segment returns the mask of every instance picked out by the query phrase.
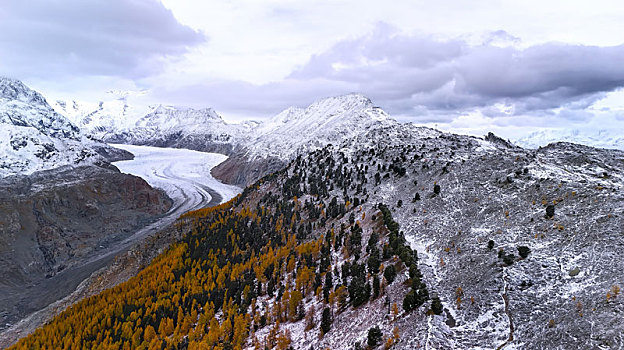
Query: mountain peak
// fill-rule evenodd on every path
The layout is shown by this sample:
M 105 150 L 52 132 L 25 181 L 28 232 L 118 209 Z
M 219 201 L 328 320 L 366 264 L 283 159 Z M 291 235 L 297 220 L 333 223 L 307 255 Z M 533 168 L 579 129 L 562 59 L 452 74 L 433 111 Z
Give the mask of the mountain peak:
M 207 122 L 210 123 L 219 122 L 223 122 L 223 120 L 217 112 L 211 108 L 205 108 L 197 109 L 189 107 L 183 107 L 160 104 L 153 109 L 154 110 L 139 121 L 140 123 L 151 120 L 157 120 L 161 123 L 173 123 L 181 125 L 200 125 Z
M 19 80 L 0 76 L 0 99 L 21 101 L 26 103 L 47 104 L 46 100 L 42 95 L 26 86 L 24 83 Z
M 254 131 L 255 138 L 245 145 L 248 151 L 247 156 L 251 158 L 257 158 L 266 155 L 281 159 L 287 159 L 294 154 L 321 147 L 329 143 L 338 143 L 366 130 L 391 124 L 395 122 L 382 110 L 374 105 L 368 97 L 360 94 L 349 94 L 319 99 L 305 108 L 290 107 L 269 120 L 261 124 Z
M 374 106 L 371 100 L 367 97 L 361 94 L 357 93 L 352 93 L 348 94 L 330 97 L 328 97 L 317 100 L 306 109 L 325 108 L 343 108 L 348 109 L 363 108 L 361 109 L 369 108 L 373 108 Z
M 28 127 L 36 129 L 47 136 L 78 139 L 80 134 L 77 127 L 66 118 L 55 111 L 47 102 L 41 94 L 31 89 L 18 80 L 8 78 L 0 77 L 0 123 L 21 127 Z
M 0 82 L 0 150 L 0 177 L 15 174 L 27 174 L 35 171 L 49 169 L 64 165 L 90 163 L 100 158 L 96 150 L 107 146 L 85 139 L 79 129 L 64 116 L 55 111 L 47 102 L 41 94 L 31 89 L 18 80 L 1 77 Z

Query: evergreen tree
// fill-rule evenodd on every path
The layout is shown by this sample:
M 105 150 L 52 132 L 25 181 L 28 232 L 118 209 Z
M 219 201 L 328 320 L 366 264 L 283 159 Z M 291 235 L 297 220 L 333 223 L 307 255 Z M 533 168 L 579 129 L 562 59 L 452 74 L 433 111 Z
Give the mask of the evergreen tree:
M 432 298 L 431 309 L 434 314 L 438 315 L 442 314 L 443 308 L 441 301 L 438 296 L 436 296 Z
M 396 269 L 394 265 L 390 265 L 386 267 L 384 272 L 384 276 L 388 282 L 388 284 L 391 284 L 394 280 L 396 276 Z
M 374 326 L 376 327 L 371 327 L 368 332 L 367 339 L 367 343 L 371 348 L 375 348 L 376 347 L 381 343 L 383 334 L 382 333 L 378 326 Z
M 332 276 L 332 272 L 328 271 L 325 276 L 325 281 L 323 289 L 323 294 L 325 302 L 329 302 L 329 296 L 331 292 L 332 286 L 333 288 Z
M 437 184 L 435 184 L 433 190 L 433 191 L 435 195 L 439 195 L 441 190 L 440 186 Z
M 518 246 L 517 249 L 521 258 L 526 259 L 530 253 L 530 249 L 526 246 Z
M 331 328 L 331 324 L 332 322 L 331 317 L 331 313 L 329 308 L 324 308 L 322 313 L 322 317 L 320 327 L 323 335 L 329 332 Z

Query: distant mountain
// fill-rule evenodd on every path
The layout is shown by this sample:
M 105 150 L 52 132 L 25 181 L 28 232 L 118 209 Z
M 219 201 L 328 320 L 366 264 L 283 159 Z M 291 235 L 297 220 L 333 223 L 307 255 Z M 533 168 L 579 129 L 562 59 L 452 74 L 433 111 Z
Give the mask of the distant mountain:
M 17 127 L 32 128 L 36 130 L 40 133 L 49 137 L 78 140 L 80 135 L 80 130 L 67 119 L 53 110 L 42 95 L 24 85 L 21 81 L 0 77 L 0 123 Z
M 291 107 L 264 122 L 246 121 L 237 124 L 225 122 L 217 112 L 210 108 L 198 109 L 160 105 L 146 109 L 131 106 L 125 98 L 92 105 L 73 101 L 67 102 L 57 101 L 54 105 L 56 110 L 67 115 L 86 133 L 105 142 L 180 148 L 221 153 L 231 157 L 213 171 L 220 179 L 231 184 L 244 185 L 284 166 L 287 161 L 300 154 L 332 144 L 337 144 L 346 139 L 375 128 L 397 124 L 395 120 L 360 93 L 320 99 L 306 108 Z
M 213 109 L 208 108 L 202 109 L 187 108 L 158 105 L 150 110 L 147 114 L 140 118 L 131 126 L 107 135 L 104 140 L 109 142 L 168 147 L 184 148 L 228 154 L 234 146 L 240 142 L 250 128 L 250 125 L 227 124 Z
M 374 106 L 370 99 L 362 95 L 356 94 L 326 98 L 316 101 L 305 109 L 293 107 L 289 108 L 270 119 L 259 124 L 249 131 L 249 135 L 236 145 L 230 158 L 216 167 L 212 171 L 214 176 L 227 183 L 243 186 L 252 183 L 263 176 L 282 168 L 287 162 L 297 156 L 323 147 L 330 144 L 339 144 L 346 140 L 371 130 L 399 124 L 380 108 Z
M 86 134 L 98 139 L 105 139 L 110 135 L 127 128 L 131 126 L 141 117 L 150 112 L 151 108 L 146 106 L 134 105 L 128 102 L 125 96 L 117 99 L 92 103 L 74 100 L 70 101 L 56 100 L 51 103 L 52 108 L 57 112 L 65 116 L 77 126 Z
M 360 94 L 350 94 L 341 96 L 327 98 L 316 101 L 305 109 L 301 108 L 291 107 L 263 123 L 253 130 L 254 137 L 241 145 L 249 151 L 248 155 L 253 158 L 272 156 L 284 160 L 289 159 L 292 155 L 320 148 L 331 143 L 339 143 L 346 139 L 378 127 L 393 125 L 398 123 L 380 108 L 374 106 L 370 99 Z
M 524 137 L 515 140 L 514 142 L 519 145 L 526 148 L 535 148 L 542 147 L 555 142 L 567 142 L 580 144 L 594 147 L 603 148 L 624 150 L 624 130 L 611 129 L 591 130 L 592 131 L 574 129 L 572 130 L 564 130 L 544 129 L 532 133 Z
M 72 123 L 66 118 L 53 110 L 42 95 L 28 87 L 18 80 L 0 77 L 0 156 L 0 177 L 16 174 L 29 174 L 36 171 L 54 168 L 65 165 L 85 165 L 106 160 L 107 156 L 115 158 L 122 153 L 112 149 L 106 145 L 88 138 Z

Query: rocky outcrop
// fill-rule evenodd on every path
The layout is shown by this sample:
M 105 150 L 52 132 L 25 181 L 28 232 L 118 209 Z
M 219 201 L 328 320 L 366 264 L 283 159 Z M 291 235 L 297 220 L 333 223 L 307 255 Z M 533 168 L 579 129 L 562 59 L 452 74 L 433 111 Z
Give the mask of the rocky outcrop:
M 31 311 L 18 300 L 23 299 L 23 294 L 32 292 L 32 298 L 37 299 L 39 292 L 45 300 L 48 292 L 27 289 L 75 265 L 82 264 L 108 247 L 128 237 L 138 228 L 156 219 L 167 212 L 171 205 L 170 199 L 162 192 L 151 187 L 141 178 L 121 173 L 111 166 L 107 168 L 89 166 L 85 167 L 63 167 L 50 171 L 38 172 L 28 176 L 12 176 L 0 180 L 0 273 L 3 277 L 0 282 L 0 329 Z M 37 304 L 35 299 L 28 303 Z
M 235 153 L 226 160 L 215 167 L 211 171 L 212 176 L 225 183 L 242 187 L 246 187 L 266 175 L 282 169 L 287 163 L 283 160 L 274 157 L 260 158 L 253 160 L 248 159 L 243 153 Z

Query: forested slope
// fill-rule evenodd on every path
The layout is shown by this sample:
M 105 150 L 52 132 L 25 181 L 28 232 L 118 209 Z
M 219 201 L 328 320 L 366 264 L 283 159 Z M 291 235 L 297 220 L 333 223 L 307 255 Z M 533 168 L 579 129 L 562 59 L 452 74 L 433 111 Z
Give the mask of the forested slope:
M 555 144 L 533 151 L 513 146 L 491 134 L 484 139 L 449 134 L 408 125 L 380 128 L 296 158 L 284 169 L 261 179 L 228 204 L 186 214 L 178 224 L 185 237 L 129 282 L 76 305 L 17 346 L 36 349 L 37 342 L 57 349 L 73 342 L 84 348 L 241 348 L 346 349 L 381 346 L 405 349 L 422 347 L 449 348 L 499 348 L 504 347 L 556 349 L 616 347 L 623 344 L 620 316 L 624 308 L 621 288 L 622 220 L 624 213 L 624 153 L 569 144 Z

